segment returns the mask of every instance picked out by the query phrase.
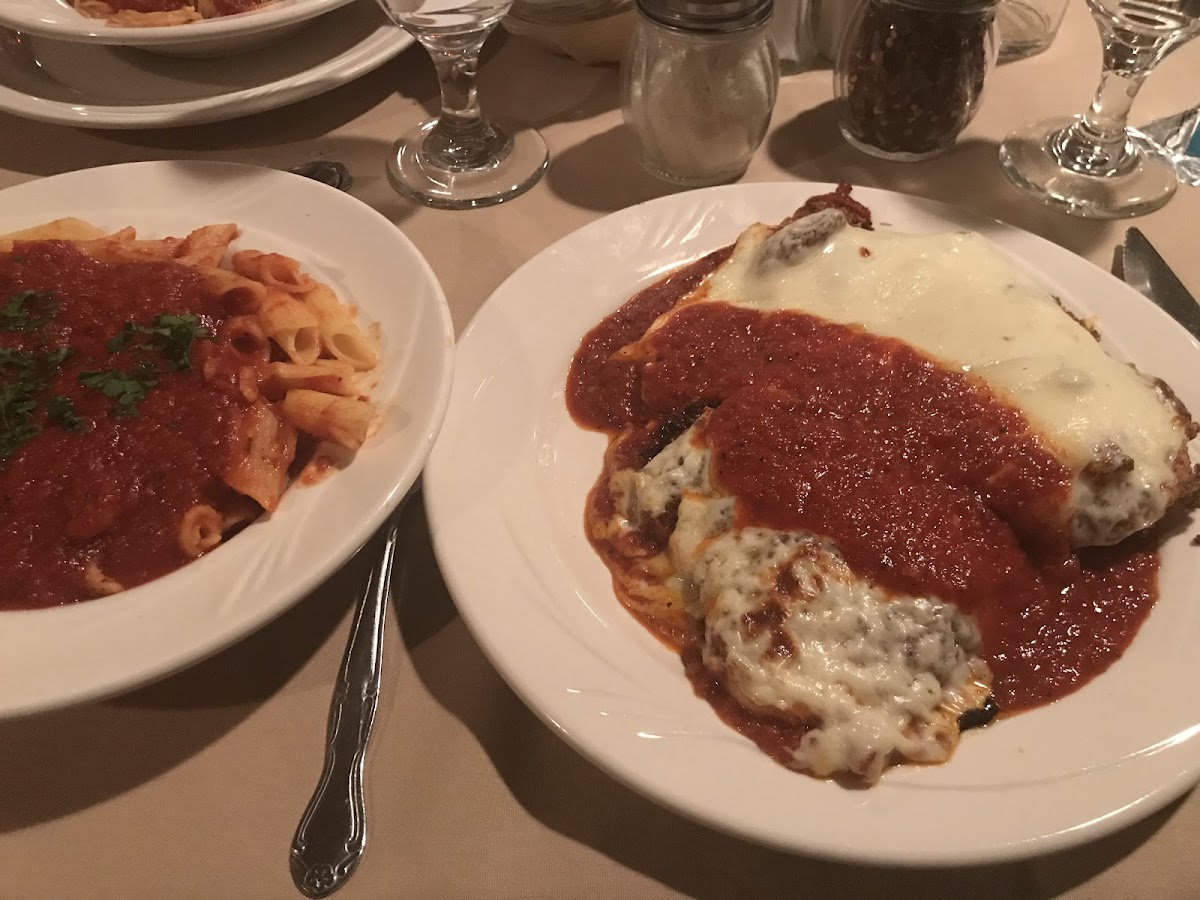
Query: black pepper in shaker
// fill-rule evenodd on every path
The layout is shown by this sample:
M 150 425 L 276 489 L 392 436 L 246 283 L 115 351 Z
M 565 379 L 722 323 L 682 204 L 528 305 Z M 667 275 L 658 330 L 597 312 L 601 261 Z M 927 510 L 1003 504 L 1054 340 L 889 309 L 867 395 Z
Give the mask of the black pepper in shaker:
M 833 72 L 841 132 L 852 145 L 870 154 L 888 159 L 917 160 L 934 156 L 949 148 L 977 112 L 985 81 L 995 59 L 994 23 L 997 0 L 863 0 L 847 27 Z

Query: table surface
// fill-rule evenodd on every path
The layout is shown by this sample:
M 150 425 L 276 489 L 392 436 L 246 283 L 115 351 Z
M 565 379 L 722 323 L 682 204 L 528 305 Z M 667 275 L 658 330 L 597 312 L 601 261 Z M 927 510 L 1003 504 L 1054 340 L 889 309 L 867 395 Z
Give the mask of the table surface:
M 487 898 L 803 896 L 1160 898 L 1200 896 L 1200 799 L 1193 793 L 1138 825 L 1082 848 L 1024 862 L 935 872 L 847 866 L 760 848 L 676 816 L 620 785 L 572 751 L 525 708 L 492 668 L 459 618 L 434 562 L 420 502 L 409 505 L 403 524 L 404 596 L 388 628 L 385 685 L 368 763 L 369 848 L 342 897 Z M 320 768 L 329 697 L 348 631 L 350 605 L 366 564 L 359 557 L 281 618 L 222 654 L 133 694 L 0 725 L 0 897 L 291 897 L 286 850 Z M 397 199 L 381 173 L 387 145 L 435 107 L 436 86 L 428 59 L 415 48 L 360 81 L 288 108 L 228 123 L 158 131 L 112 132 L 75 130 L 0 116 L 0 187 L 80 168 L 141 159 L 206 158 L 284 167 L 319 156 L 345 161 L 355 177 L 354 194 L 392 219 L 426 255 L 443 284 L 459 331 L 505 277 L 553 241 L 601 215 L 671 191 L 640 171 L 621 120 L 615 68 L 580 66 L 517 38 L 494 37 L 479 76 L 486 109 L 537 124 L 550 146 L 554 161 L 542 183 L 512 203 L 474 212 L 432 211 Z M 1077 111 L 1089 101 L 1099 69 L 1099 40 L 1082 2 L 1073 2 L 1056 44 L 1040 57 L 1001 66 L 994 74 L 980 114 L 951 153 L 923 164 L 871 160 L 845 145 L 835 128 L 828 69 L 784 78 L 770 133 L 744 180 L 847 180 L 948 201 L 1040 234 L 1106 268 L 1127 224 L 1082 221 L 1042 208 L 1008 186 L 996 163 L 997 142 L 1009 129 L 1036 118 Z M 1200 293 L 1200 256 L 1195 253 L 1200 190 L 1183 188 L 1166 208 L 1136 222 L 1194 292 Z M 1135 109 L 1135 121 L 1154 119 L 1195 103 L 1200 64 L 1199 40 L 1169 57 L 1149 80 Z

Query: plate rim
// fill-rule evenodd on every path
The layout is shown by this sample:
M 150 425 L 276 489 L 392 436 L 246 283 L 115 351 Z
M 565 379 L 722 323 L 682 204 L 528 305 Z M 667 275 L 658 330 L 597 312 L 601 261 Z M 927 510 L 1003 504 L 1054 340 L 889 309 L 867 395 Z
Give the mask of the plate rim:
M 442 453 L 450 453 L 448 432 L 443 432 L 426 467 L 426 507 L 435 557 L 460 614 L 485 656 L 505 681 L 535 715 L 573 749 L 616 780 L 657 803 L 693 821 L 767 847 L 840 862 L 925 868 L 1009 862 L 1075 847 L 1116 832 L 1165 807 L 1195 785 L 1200 773 L 1200 755 L 1193 753 L 1190 762 L 1143 794 L 1137 801 L 1098 819 L 1066 830 L 979 851 L 940 851 L 923 855 L 864 847 L 833 846 L 802 840 L 795 834 L 785 837 L 714 816 L 674 796 L 612 756 L 605 756 L 589 739 L 584 728 L 575 727 L 564 703 L 546 703 L 539 697 L 532 678 L 515 664 L 512 648 L 504 646 L 504 638 L 487 627 L 482 605 L 460 599 L 471 593 L 452 550 L 450 513 L 442 496 Z M 600 217 L 563 236 L 532 257 L 501 283 L 479 308 L 459 338 L 460 364 L 472 353 L 477 334 L 486 327 L 489 312 L 526 270 L 557 254 L 582 234 L 614 227 L 611 220 L 632 217 L 657 205 L 671 207 L 687 195 L 700 207 L 701 200 L 746 190 L 776 190 L 799 198 L 832 190 L 836 183 L 793 180 L 724 185 L 654 198 Z M 1098 265 L 1040 235 L 954 205 L 908 193 L 869 185 L 855 185 L 855 189 L 889 195 L 895 203 L 913 204 L 918 212 L 1000 229 L 1055 254 L 1067 254 L 1098 272 L 1140 304 L 1139 314 L 1154 317 L 1188 339 L 1193 349 L 1200 353 L 1200 342 L 1158 307 Z M 461 365 L 446 420 L 450 423 L 460 399 L 457 392 L 476 388 L 465 383 Z M 1200 719 L 1184 741 L 1191 744 L 1200 734 Z M 986 235 L 991 245 L 1011 254 Z M 706 208 L 718 206 L 720 200 L 713 200 Z
M 291 198 L 306 190 L 382 226 L 379 233 L 404 246 L 421 271 L 434 300 L 429 309 L 437 313 L 436 324 L 443 343 L 436 381 L 429 395 L 432 409 L 414 453 L 387 478 L 388 490 L 372 511 L 363 517 L 341 551 L 331 553 L 289 591 L 280 592 L 277 602 L 256 607 L 256 613 L 225 633 L 218 632 L 197 643 L 185 653 L 62 692 L 59 696 L 5 703 L 0 699 L 0 721 L 13 720 L 121 694 L 192 666 L 250 636 L 293 607 L 359 552 L 418 480 L 446 417 L 453 385 L 456 360 L 456 341 L 452 316 L 441 282 L 421 250 L 397 225 L 373 207 L 350 194 L 314 180 L 272 168 L 241 163 L 207 160 L 154 160 L 112 164 L 38 178 L 0 190 L 0 200 L 11 199 L 13 193 L 37 194 L 48 181 L 68 182 L 103 172 L 131 173 L 178 168 L 186 173 L 214 173 L 237 177 L 287 179 Z M 4 615 L 23 616 L 69 614 L 74 607 L 54 607 L 43 610 L 17 610 Z M 112 598 L 152 589 L 188 569 L 184 567 Z
M 43 98 L 0 83 L 0 111 L 22 118 L 49 124 L 110 130 L 182 127 L 234 120 L 283 107 L 315 97 L 354 81 L 390 61 L 415 43 L 416 39 L 381 15 L 378 27 L 355 45 L 317 65 L 266 83 L 244 87 L 205 97 L 145 104 L 123 105 L 76 103 Z M 253 52 L 286 53 L 287 41 Z M 50 37 L 38 37 L 43 40 L 57 40 Z
M 128 28 L 110 27 L 102 20 L 85 17 L 71 8 L 68 0 L 39 0 L 47 6 L 53 5 L 62 9 L 62 19 L 38 17 L 33 1 L 14 8 L 0 3 L 0 26 L 69 43 L 88 43 L 109 46 L 142 47 L 200 47 L 206 45 L 218 45 L 223 41 L 262 33 L 300 23 L 332 11 L 356 0 L 287 0 L 280 4 L 232 16 L 207 19 L 185 25 Z M 79 18 L 77 24 L 71 16 Z

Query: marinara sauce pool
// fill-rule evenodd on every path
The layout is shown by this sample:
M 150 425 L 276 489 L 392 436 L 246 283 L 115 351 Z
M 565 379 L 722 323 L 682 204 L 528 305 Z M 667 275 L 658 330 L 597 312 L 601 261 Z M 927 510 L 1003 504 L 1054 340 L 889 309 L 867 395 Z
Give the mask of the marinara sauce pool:
M 898 593 L 932 593 L 974 615 L 993 676 L 993 692 L 1002 712 L 1014 712 L 1053 701 L 1081 687 L 1122 655 L 1157 599 L 1158 554 L 1143 540 L 1129 539 L 1116 549 L 1072 553 L 1065 529 L 1044 524 L 1067 504 L 1072 473 L 1041 447 L 1019 410 L 996 397 L 981 383 L 938 365 L 900 342 L 795 312 L 764 313 L 717 303 L 698 304 L 676 314 L 651 339 L 651 360 L 614 359 L 729 256 L 727 247 L 689 265 L 632 298 L 583 338 L 567 386 L 568 407 L 578 424 L 617 438 L 653 434 L 661 422 L 704 405 L 713 408 L 705 433 L 717 480 L 738 498 L 737 525 L 804 530 L 832 537 L 855 572 Z M 641 466 L 660 448 L 635 439 L 618 444 L 592 491 L 589 515 L 603 521 L 611 512 L 607 478 L 616 468 Z M 624 565 L 614 548 L 593 542 L 612 569 Z M 680 651 L 688 649 L 677 633 L 659 634 Z M 711 698 L 711 687 L 694 679 L 698 692 Z M 629 459 L 629 447 L 645 451 L 639 459 Z M 848 211 L 861 220 L 864 209 Z
M 219 477 L 229 458 L 239 400 L 206 382 L 192 363 L 204 355 L 225 352 L 211 336 L 226 313 L 191 268 L 174 262 L 112 263 L 94 261 L 66 242 L 17 243 L 12 252 L 0 253 L 0 521 L 0 609 L 18 609 L 63 604 L 90 597 L 85 576 L 89 563 L 127 588 L 151 580 L 188 562 L 179 545 L 179 521 L 185 511 L 198 503 L 218 504 L 230 494 Z

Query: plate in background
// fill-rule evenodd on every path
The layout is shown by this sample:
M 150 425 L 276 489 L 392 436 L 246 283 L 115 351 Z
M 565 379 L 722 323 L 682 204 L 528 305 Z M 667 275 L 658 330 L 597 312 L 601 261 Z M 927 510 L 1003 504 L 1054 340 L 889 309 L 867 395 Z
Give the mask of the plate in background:
M 355 0 L 281 0 L 259 9 L 236 15 L 206 19 L 181 25 L 148 27 L 112 27 L 105 20 L 87 17 L 76 11 L 67 0 L 5 0 L 0 5 L 0 25 L 29 34 L 52 38 L 61 41 L 100 45 L 139 47 L 170 55 L 206 56 L 225 55 L 265 44 L 294 30 L 303 23 Z
M 252 52 L 216 59 L 176 59 L 131 49 L 69 43 L 0 29 L 0 110 L 39 121 L 92 128 L 146 128 L 180 126 L 225 120 L 273 109 L 329 91 L 364 75 L 397 55 L 414 41 L 405 31 L 389 22 L 375 4 L 358 2 L 337 9 L 286 40 Z

